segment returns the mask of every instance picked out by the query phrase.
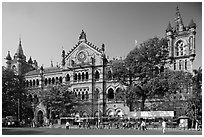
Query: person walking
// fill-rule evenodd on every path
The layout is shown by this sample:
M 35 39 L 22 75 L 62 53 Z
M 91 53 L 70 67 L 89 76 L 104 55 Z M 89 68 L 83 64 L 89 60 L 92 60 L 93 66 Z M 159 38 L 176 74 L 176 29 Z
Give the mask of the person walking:
M 163 120 L 162 125 L 162 131 L 164 135 L 166 131 L 166 124 L 165 120 Z
M 68 121 L 66 123 L 66 129 L 69 129 L 70 127 L 70 125 Z
M 145 130 L 146 125 L 145 121 L 142 121 L 141 126 L 142 130 Z

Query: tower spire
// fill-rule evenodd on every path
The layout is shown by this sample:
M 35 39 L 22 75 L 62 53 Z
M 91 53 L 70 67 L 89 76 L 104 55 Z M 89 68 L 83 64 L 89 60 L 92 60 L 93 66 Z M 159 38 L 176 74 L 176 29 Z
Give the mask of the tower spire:
M 175 23 L 176 31 L 183 31 L 184 29 L 183 20 L 182 22 L 181 14 L 180 14 L 178 6 L 176 8 L 176 16 L 175 21 L 176 25 Z

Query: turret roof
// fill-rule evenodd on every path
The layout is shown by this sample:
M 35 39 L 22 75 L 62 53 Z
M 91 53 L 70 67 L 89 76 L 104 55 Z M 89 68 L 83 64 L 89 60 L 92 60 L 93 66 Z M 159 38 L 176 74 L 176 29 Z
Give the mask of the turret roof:
M 171 26 L 170 21 L 166 29 L 166 32 L 172 31 L 173 29 Z
M 192 18 L 189 24 L 189 27 L 192 28 L 196 28 L 196 24 L 194 22 Z
M 10 51 L 8 51 L 8 53 L 5 59 L 8 60 L 12 60 L 11 56 L 10 55 Z

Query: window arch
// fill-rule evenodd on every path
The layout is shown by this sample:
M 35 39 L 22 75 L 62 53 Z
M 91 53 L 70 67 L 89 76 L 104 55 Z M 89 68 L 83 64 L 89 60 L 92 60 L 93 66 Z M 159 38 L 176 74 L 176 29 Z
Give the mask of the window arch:
M 187 70 L 187 60 L 185 60 L 185 70 Z
M 78 81 L 82 80 L 81 79 L 81 75 L 82 74 L 78 73 Z
M 32 80 L 30 80 L 30 87 L 32 87 Z
M 86 73 L 86 80 L 90 79 L 89 78 L 89 75 L 87 71 Z
M 70 77 L 68 73 L 66 76 L 66 82 L 70 81 Z
M 181 70 L 181 60 L 179 60 L 179 70 Z
M 86 92 L 86 100 L 90 99 L 89 98 L 89 95 L 87 90 Z
M 176 70 L 176 61 L 174 61 L 174 70 Z
M 49 85 L 50 83 L 51 85 L 51 81 L 52 81 L 50 77 L 48 80 Z
M 58 82 L 59 78 L 57 77 L 56 76 L 56 80 L 55 84 L 58 84 L 59 80 Z
M 98 100 L 99 98 L 99 90 L 100 89 L 96 88 L 95 93 L 95 99 Z
M 86 99 L 85 98 L 84 92 L 82 92 L 82 100 Z
M 98 70 L 96 70 L 95 75 L 95 79 L 98 80 L 99 80 L 100 76 L 100 74 Z
M 44 83 L 46 86 L 48 81 L 46 77 Z
M 37 86 L 39 86 L 39 79 L 37 79 L 36 82 Z
M 108 99 L 110 100 L 114 99 L 114 91 L 111 87 L 108 91 Z
M 160 69 L 160 73 L 163 72 L 164 72 L 164 66 L 161 66 Z
M 75 73 L 74 76 L 74 81 L 77 81 L 77 73 Z
M 29 85 L 29 81 L 27 79 L 26 81 L 26 87 L 30 86 Z
M 52 79 L 52 84 L 56 83 L 55 82 L 54 76 Z
M 84 81 L 85 77 L 84 72 L 82 72 L 82 81 Z
M 62 83 L 62 76 L 59 77 L 59 82 Z
M 35 86 L 35 80 L 33 80 L 33 86 Z

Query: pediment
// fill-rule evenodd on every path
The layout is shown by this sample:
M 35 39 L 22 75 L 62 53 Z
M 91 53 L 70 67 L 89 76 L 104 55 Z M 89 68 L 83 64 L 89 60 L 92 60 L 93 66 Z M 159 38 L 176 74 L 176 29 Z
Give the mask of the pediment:
M 82 65 L 90 65 L 92 62 L 91 58 L 94 58 L 96 63 L 97 62 L 100 61 L 102 53 L 101 49 L 100 49 L 91 43 L 86 41 L 82 41 L 84 42 L 78 42 L 67 54 L 65 58 L 65 67 L 68 68 L 79 65 L 81 66 Z

